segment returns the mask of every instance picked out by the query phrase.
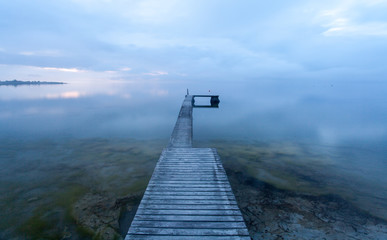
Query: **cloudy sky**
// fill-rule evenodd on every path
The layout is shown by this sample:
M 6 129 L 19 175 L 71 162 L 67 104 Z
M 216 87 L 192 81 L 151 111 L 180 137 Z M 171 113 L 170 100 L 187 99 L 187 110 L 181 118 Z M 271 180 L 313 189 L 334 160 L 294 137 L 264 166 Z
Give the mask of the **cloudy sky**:
M 284 1 L 276 0 L 272 1 L 176 0 L 57 0 L 53 1 L 41 0 L 13 0 L 0 2 L 0 80 L 18 79 L 25 80 L 50 80 L 53 75 L 58 76 L 62 75 L 82 78 L 88 76 L 126 81 L 157 78 L 166 80 L 187 81 L 211 80 L 233 81 L 264 78 L 269 79 L 351 79 L 380 81 L 385 79 L 387 75 L 387 0 Z

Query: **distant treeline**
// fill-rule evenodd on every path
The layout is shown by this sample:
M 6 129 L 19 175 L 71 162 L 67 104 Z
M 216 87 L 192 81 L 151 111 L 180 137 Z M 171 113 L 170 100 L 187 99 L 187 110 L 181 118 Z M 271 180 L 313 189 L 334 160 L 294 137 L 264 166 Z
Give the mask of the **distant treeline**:
M 26 81 L 13 80 L 9 81 L 0 81 L 0 86 L 12 86 L 29 85 L 43 85 L 60 84 L 66 84 L 63 82 L 54 82 L 36 81 Z

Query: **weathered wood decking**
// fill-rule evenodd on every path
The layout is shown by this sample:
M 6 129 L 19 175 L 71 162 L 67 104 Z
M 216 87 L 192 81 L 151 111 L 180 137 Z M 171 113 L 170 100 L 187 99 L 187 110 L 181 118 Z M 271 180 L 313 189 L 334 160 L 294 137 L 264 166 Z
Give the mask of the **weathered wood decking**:
M 184 100 L 177 120 L 173 131 L 171 137 L 168 147 L 169 148 L 175 148 L 184 147 L 188 148 L 192 147 L 192 128 L 193 123 L 192 116 L 192 99 L 193 97 L 191 95 L 187 95 Z
M 134 239 L 250 239 L 249 235 L 218 154 L 214 148 L 192 148 L 192 96 L 187 95 L 182 106 L 168 146 L 162 153 L 144 195 L 125 240 Z

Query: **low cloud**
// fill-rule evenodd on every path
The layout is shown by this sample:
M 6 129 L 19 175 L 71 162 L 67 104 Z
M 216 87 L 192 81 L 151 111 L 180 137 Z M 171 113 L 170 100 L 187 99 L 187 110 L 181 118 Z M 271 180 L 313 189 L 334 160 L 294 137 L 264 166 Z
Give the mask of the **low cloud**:
M 387 1 L 381 0 L 367 1 L 358 0 L 354 1 L 348 1 L 338 2 L 335 8 L 321 11 L 318 17 L 322 22 L 321 26 L 328 29 L 322 33 L 325 36 L 387 36 L 387 19 L 383 17 L 367 17 L 370 13 L 379 11 L 380 8 L 386 7 Z
M 328 36 L 353 36 L 357 35 L 370 36 L 387 36 L 387 22 L 372 22 L 374 23 L 358 24 L 359 25 L 348 23 L 342 24 L 335 26 L 330 27 L 327 31 L 323 32 L 323 35 Z
M 131 71 L 132 69 L 128 67 L 123 67 L 125 68 L 121 68 L 120 71 Z
M 64 72 L 71 72 L 75 73 L 80 72 L 85 72 L 85 70 L 81 70 L 76 68 L 63 68 L 47 67 L 42 67 L 42 69 L 46 70 L 50 70 Z
M 51 99 L 59 99 L 57 98 L 68 99 L 79 98 L 81 95 L 81 93 L 76 91 L 72 91 L 68 92 L 65 92 L 57 94 L 48 94 L 47 93 L 46 98 Z
M 56 50 L 44 50 L 42 51 L 23 51 L 19 52 L 19 55 L 28 56 L 35 56 L 52 57 L 57 57 L 61 56 L 60 52 Z
M 162 71 L 151 71 L 153 72 L 145 73 L 144 74 L 144 75 L 155 76 L 168 75 L 168 72 Z

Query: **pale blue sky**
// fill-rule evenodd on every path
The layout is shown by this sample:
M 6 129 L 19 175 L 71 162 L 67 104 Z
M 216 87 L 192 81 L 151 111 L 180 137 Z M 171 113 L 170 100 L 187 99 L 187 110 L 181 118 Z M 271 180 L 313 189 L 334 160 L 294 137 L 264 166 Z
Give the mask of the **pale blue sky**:
M 217 80 L 228 81 L 240 81 L 244 79 L 289 79 L 341 80 L 384 81 L 387 75 L 387 0 L 282 1 L 166 0 L 58 0 L 54 1 L 40 0 L 14 0 L 0 2 L 0 80 L 18 79 L 25 80 L 51 80 L 53 76 L 82 80 L 94 78 L 134 81 L 146 79 L 159 79 L 181 81 Z

